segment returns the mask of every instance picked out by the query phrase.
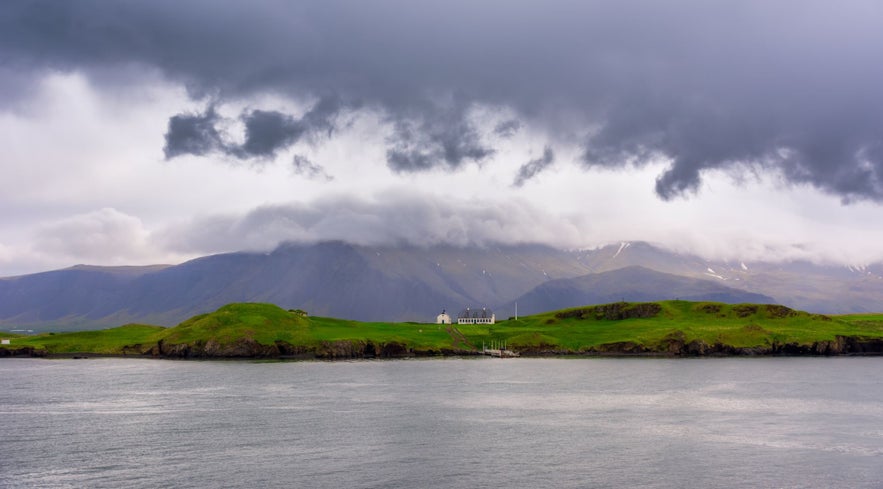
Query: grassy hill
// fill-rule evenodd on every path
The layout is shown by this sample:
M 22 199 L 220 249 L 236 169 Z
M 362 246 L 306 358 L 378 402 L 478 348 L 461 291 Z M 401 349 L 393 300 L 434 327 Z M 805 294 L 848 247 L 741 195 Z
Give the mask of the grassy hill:
M 840 316 L 826 316 L 797 311 L 777 305 L 743 304 L 734 305 L 710 302 L 663 301 L 644 303 L 622 302 L 555 311 L 502 322 L 491 326 L 461 326 L 460 330 L 475 341 L 505 340 L 515 350 L 578 352 L 679 352 L 676 347 L 694 344 L 697 353 L 741 353 L 754 353 L 750 349 L 755 349 L 757 353 L 798 353 L 797 349 L 836 341 L 840 338 L 883 339 L 883 314 Z
M 12 337 L 12 344 L 4 347 L 6 354 L 22 348 L 22 353 L 55 355 L 100 354 L 197 358 L 204 357 L 291 357 L 344 358 L 475 353 L 485 343 L 505 341 L 511 349 L 527 354 L 644 354 L 669 355 L 754 354 L 830 354 L 883 353 L 883 314 L 828 316 L 805 313 L 777 305 L 745 304 L 732 305 L 712 302 L 666 301 L 637 303 L 623 302 L 561 310 L 498 322 L 493 325 L 446 325 L 407 323 L 363 322 L 308 316 L 301 311 L 287 311 L 271 304 L 251 303 L 229 304 L 212 313 L 196 316 L 172 328 L 133 324 L 105 330 Z

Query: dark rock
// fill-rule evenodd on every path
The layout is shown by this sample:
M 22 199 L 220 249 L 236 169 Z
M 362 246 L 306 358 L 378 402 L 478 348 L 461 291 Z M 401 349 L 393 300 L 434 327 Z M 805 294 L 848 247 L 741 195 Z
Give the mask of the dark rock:
M 845 337 L 838 337 L 838 341 L 843 341 L 844 345 L 844 349 L 842 353 L 848 354 L 869 355 L 876 355 L 883 354 L 883 339 L 877 338 Z
M 395 342 L 392 342 L 381 345 L 380 356 L 386 358 L 403 357 L 412 356 L 412 354 L 406 345 Z
M 674 355 L 678 355 L 683 354 L 686 346 L 686 334 L 682 331 L 678 330 L 673 332 L 668 335 L 660 342 L 659 351 Z
M 598 352 L 604 353 L 627 354 L 641 354 L 650 352 L 645 347 L 636 343 L 629 341 L 624 342 L 617 342 L 600 345 L 597 349 Z
M 758 310 L 757 306 L 752 305 L 740 304 L 742 305 L 737 305 L 732 308 L 735 313 L 736 313 L 738 317 L 743 318 L 752 315 L 756 314 Z
M 798 315 L 798 312 L 792 309 L 785 306 L 779 305 L 769 304 L 765 306 L 768 316 L 774 318 L 780 318 L 793 317 Z
M 27 347 L 11 348 L 0 348 L 0 357 L 46 357 L 48 351 L 28 346 Z

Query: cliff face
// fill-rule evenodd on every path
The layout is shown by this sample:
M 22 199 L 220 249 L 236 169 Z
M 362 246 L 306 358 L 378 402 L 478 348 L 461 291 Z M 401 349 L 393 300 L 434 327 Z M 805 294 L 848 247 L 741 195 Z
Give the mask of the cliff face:
M 782 343 L 774 342 L 768 346 L 756 347 L 734 347 L 727 345 L 716 344 L 710 345 L 700 341 L 694 341 L 675 349 L 677 355 L 696 356 L 719 355 L 799 355 L 822 356 L 847 355 L 878 355 L 883 354 L 883 340 L 854 337 L 837 336 L 835 340 L 815 342 L 811 344 L 803 345 L 795 343 Z
M 551 346 L 545 346 L 517 349 L 522 356 L 544 356 L 580 354 L 585 355 L 616 356 L 655 356 L 678 357 L 723 356 L 828 356 L 851 355 L 883 355 L 883 339 L 848 336 L 837 336 L 835 340 L 815 342 L 811 344 L 785 343 L 774 342 L 765 346 L 741 347 L 718 343 L 711 344 L 698 340 L 686 342 L 683 336 L 675 333 L 671 335 L 658 345 L 644 345 L 633 342 L 623 342 L 609 343 L 577 352 L 564 350 Z
M 478 351 L 449 349 L 431 350 L 414 349 L 402 343 L 375 343 L 368 341 L 342 341 L 324 342 L 315 346 L 294 345 L 280 340 L 269 346 L 250 339 L 242 339 L 231 344 L 221 345 L 214 341 L 174 344 L 160 342 L 150 345 L 128 345 L 119 352 L 124 356 L 183 359 L 261 359 L 329 359 L 402 358 L 426 356 L 478 356 Z M 522 356 L 559 356 L 563 355 L 618 356 L 696 357 L 709 356 L 798 356 L 883 355 L 883 339 L 839 336 L 835 340 L 817 342 L 807 345 L 792 343 L 773 343 L 765 346 L 741 347 L 718 343 L 709 344 L 699 340 L 688 342 L 674 335 L 657 345 L 651 346 L 630 342 L 619 342 L 606 344 L 580 351 L 567 350 L 553 345 L 542 345 L 523 348 L 512 348 Z M 44 350 L 31 347 L 21 347 L 16 349 L 0 348 L 0 357 L 47 357 L 55 355 Z
M 166 358 L 254 358 L 325 359 L 386 358 L 402 358 L 418 356 L 455 355 L 474 355 L 474 352 L 463 350 L 426 350 L 414 349 L 404 344 L 395 342 L 377 343 L 369 341 L 326 341 L 314 346 L 295 345 L 282 341 L 277 341 L 271 345 L 261 344 L 250 338 L 244 338 L 227 345 L 221 345 L 214 341 L 172 344 L 161 341 L 153 345 L 133 345 L 124 349 L 124 355 L 139 355 Z
M 0 348 L 0 357 L 43 357 L 47 356 L 46 350 L 34 348 L 35 347 L 20 347 L 16 348 Z
M 170 358 L 270 358 L 313 359 L 400 358 L 420 356 L 458 356 L 478 355 L 477 351 L 448 349 L 436 350 L 426 350 L 414 349 L 405 344 L 395 342 L 379 343 L 368 341 L 327 341 L 314 346 L 296 345 L 277 340 L 273 345 L 263 345 L 247 337 L 227 345 L 221 345 L 214 341 L 174 344 L 160 342 L 149 346 L 134 345 L 125 349 L 123 354 Z M 524 356 L 540 356 L 573 355 L 694 357 L 705 356 L 826 356 L 849 355 L 883 355 L 883 339 L 839 336 L 834 340 L 817 342 L 807 345 L 792 343 L 773 343 L 765 346 L 741 347 L 718 343 L 711 344 L 697 340 L 686 342 L 682 334 L 674 333 L 657 345 L 644 345 L 632 342 L 619 342 L 607 344 L 581 351 L 573 351 L 550 345 L 514 349 Z

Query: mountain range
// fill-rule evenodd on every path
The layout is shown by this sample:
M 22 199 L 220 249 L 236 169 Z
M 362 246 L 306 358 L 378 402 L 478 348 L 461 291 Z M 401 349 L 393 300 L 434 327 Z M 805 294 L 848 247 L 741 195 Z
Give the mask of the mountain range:
M 673 252 L 644 242 L 626 242 L 588 250 L 562 250 L 540 245 L 506 245 L 479 247 L 362 246 L 335 241 L 312 244 L 285 244 L 268 253 L 229 253 L 203 257 L 180 264 L 139 267 L 104 267 L 80 265 L 66 269 L 0 279 L 0 323 L 7 328 L 31 327 L 43 330 L 94 329 L 134 322 L 172 326 L 196 314 L 206 313 L 230 302 L 268 302 L 318 315 L 365 321 L 431 321 L 444 308 L 454 313 L 466 307 L 489 307 L 502 319 L 518 313 L 522 315 L 575 306 L 620 300 L 637 301 L 676 299 L 774 303 L 818 313 L 838 313 L 883 311 L 883 265 L 852 267 L 819 265 L 808 262 L 780 262 L 736 263 L 708 261 L 694 255 Z

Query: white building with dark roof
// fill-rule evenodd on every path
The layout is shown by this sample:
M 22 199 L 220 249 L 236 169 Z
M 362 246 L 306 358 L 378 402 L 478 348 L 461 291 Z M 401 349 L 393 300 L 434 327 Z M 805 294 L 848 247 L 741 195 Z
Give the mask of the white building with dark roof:
M 488 308 L 475 309 L 467 308 L 459 313 L 457 317 L 457 324 L 495 324 L 495 314 Z

